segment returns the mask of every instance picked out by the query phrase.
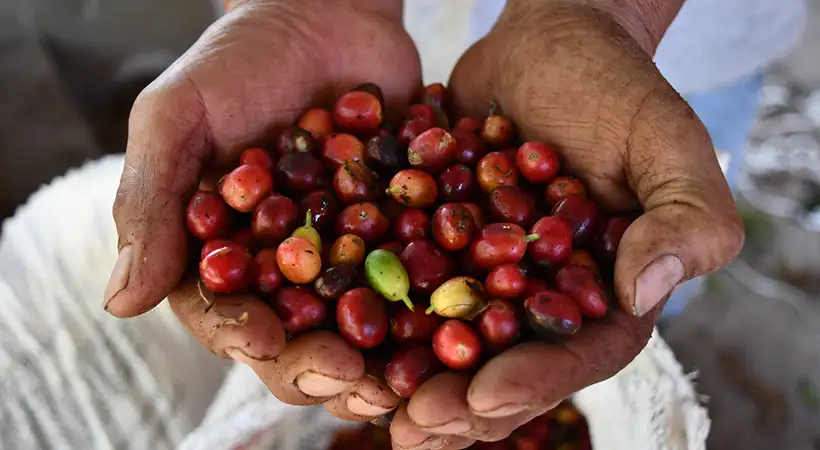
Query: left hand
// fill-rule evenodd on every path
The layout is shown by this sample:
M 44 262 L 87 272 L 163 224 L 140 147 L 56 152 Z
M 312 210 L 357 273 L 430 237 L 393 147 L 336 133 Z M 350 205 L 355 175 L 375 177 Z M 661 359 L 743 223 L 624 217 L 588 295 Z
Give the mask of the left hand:
M 651 56 L 658 41 L 634 20 L 590 8 L 586 2 L 552 0 L 543 2 L 529 2 L 530 8 L 508 8 L 493 30 L 462 57 L 449 82 L 456 102 L 466 116 L 483 117 L 491 100 L 498 101 L 504 113 L 516 123 L 523 138 L 554 143 L 561 151 L 564 164 L 587 183 L 593 198 L 608 212 L 644 211 L 629 228 L 621 241 L 615 266 L 615 292 L 623 311 L 612 310 L 603 320 L 586 322 L 579 333 L 562 345 L 533 342 L 521 344 L 492 359 L 475 374 L 445 372 L 422 385 L 407 405 L 400 408 L 390 428 L 395 449 L 464 448 L 477 440 L 494 441 L 507 437 L 513 430 L 580 390 L 615 375 L 644 348 L 671 290 L 681 282 L 713 271 L 733 260 L 743 244 L 743 231 L 731 193 L 721 172 L 708 134 L 696 115 L 654 67 Z

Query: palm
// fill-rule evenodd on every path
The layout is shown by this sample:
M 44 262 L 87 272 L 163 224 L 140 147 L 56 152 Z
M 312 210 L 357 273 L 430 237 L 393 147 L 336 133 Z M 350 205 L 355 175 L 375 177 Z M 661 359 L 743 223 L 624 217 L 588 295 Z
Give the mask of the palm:
M 268 143 L 281 128 L 293 123 L 303 111 L 313 106 L 325 104 L 359 83 L 370 81 L 381 85 L 389 113 L 403 108 L 420 87 L 420 65 L 416 49 L 397 18 L 362 5 L 353 6 L 334 2 L 302 2 L 271 0 L 245 3 L 218 21 L 172 66 L 140 95 L 131 112 L 126 163 L 114 208 L 121 246 L 134 249 L 136 263 L 126 285 L 118 285 L 121 300 L 107 305 L 108 311 L 119 316 L 132 316 L 148 310 L 161 301 L 180 280 L 186 267 L 187 241 L 183 226 L 183 210 L 179 207 L 195 189 L 200 179 L 210 179 L 235 162 L 243 148 Z M 160 223 L 179 226 L 155 226 Z
M 234 11 L 212 26 L 175 66 L 156 82 L 160 85 L 171 84 L 176 89 L 187 89 L 192 102 L 201 105 L 217 154 L 216 164 L 233 161 L 241 147 L 269 138 L 272 131 L 291 123 L 308 107 L 324 104 L 360 82 L 373 81 L 382 87 L 389 106 L 398 106 L 408 101 L 421 82 L 418 56 L 410 38 L 398 24 L 372 13 L 324 3 L 317 12 L 306 6 L 296 9 L 276 2 L 260 2 Z
M 598 20 L 590 27 L 590 11 L 578 7 L 577 11 L 562 10 L 562 20 L 545 21 L 538 17 L 524 18 L 512 25 L 502 22 L 484 39 L 475 44 L 460 60 L 451 78 L 454 99 L 464 114 L 480 117 L 494 99 L 516 125 L 523 138 L 552 142 L 560 150 L 564 167 L 584 180 L 596 202 L 611 213 L 657 209 L 631 226 L 621 247 L 628 247 L 633 240 L 630 236 L 650 236 L 648 230 L 659 225 L 654 218 L 659 210 L 671 210 L 675 217 L 685 207 L 661 205 L 671 199 L 653 186 L 698 188 L 715 184 L 722 176 L 709 147 L 700 144 L 709 140 L 686 105 L 655 68 L 647 54 L 615 23 Z M 647 338 L 660 308 L 638 321 L 621 311 L 614 311 L 607 319 L 587 328 L 567 347 L 579 354 L 609 355 L 602 359 L 602 374 L 612 374 L 631 359 Z M 622 250 L 645 252 L 643 248 L 621 248 L 615 274 L 615 292 L 625 310 L 631 312 L 630 299 L 634 294 L 635 273 L 647 262 Z M 676 150 L 701 153 L 701 170 L 688 172 L 658 171 L 659 164 L 675 165 Z M 639 337 L 626 345 L 613 337 L 615 330 Z M 679 135 L 666 136 L 661 134 L 678 124 Z M 669 146 L 670 157 L 662 157 L 663 146 Z M 535 27 L 528 26 L 534 21 L 540 21 Z M 689 120 L 679 124 L 681 116 Z
M 637 197 L 640 171 L 645 171 L 657 154 L 655 150 L 634 142 L 636 126 L 642 125 L 644 135 L 648 129 L 663 128 L 674 116 L 687 115 L 690 121 L 696 121 L 684 103 L 653 66 L 649 57 L 614 24 L 595 28 L 574 26 L 567 30 L 566 23 L 557 23 L 552 30 L 549 25 L 541 26 L 541 34 L 532 40 L 515 29 L 499 27 L 470 49 L 455 68 L 451 81 L 457 103 L 469 114 L 479 116 L 484 113 L 490 100 L 497 100 L 506 114 L 512 117 L 524 138 L 549 140 L 560 148 L 565 165 L 587 183 L 596 200 L 612 212 L 638 209 L 645 200 Z M 721 176 L 715 165 L 704 164 L 709 169 L 702 176 L 712 178 Z M 715 157 L 707 152 L 703 153 L 707 162 Z
M 131 112 L 125 165 L 114 208 L 119 237 L 120 255 L 106 294 L 106 310 L 119 317 L 138 315 L 152 308 L 166 297 L 180 321 L 213 353 L 248 363 L 279 399 L 292 404 L 326 403 L 337 415 L 348 418 L 375 416 L 396 407 L 396 396 L 376 394 L 386 391 L 364 376 L 363 356 L 337 335 L 325 332 L 307 333 L 285 344 L 284 330 L 274 311 L 260 299 L 250 295 L 220 296 L 209 309 L 204 307 L 195 279 L 181 280 L 189 265 L 183 207 L 201 179 L 234 164 L 243 148 L 267 142 L 311 106 L 326 105 L 357 84 L 370 81 L 382 86 L 388 113 L 401 113 L 421 86 L 419 60 L 413 43 L 400 24 L 400 11 L 385 2 L 307 2 L 300 0 L 260 0 L 243 4 L 214 24 L 188 52 L 140 95 Z M 248 318 L 240 324 L 228 319 L 239 317 Z
M 577 2 L 554 1 L 508 9 L 490 33 L 466 52 L 455 68 L 450 80 L 455 105 L 465 116 L 484 117 L 492 100 L 497 102 L 505 115 L 513 119 L 523 139 L 552 142 L 559 150 L 564 167 L 584 180 L 594 200 L 611 214 L 642 209 L 644 213 L 631 224 L 621 240 L 615 265 L 614 290 L 622 308 L 613 308 L 603 320 L 586 321 L 578 334 L 560 345 L 536 342 L 523 343 L 491 359 L 472 377 L 465 374 L 440 374 L 424 384 L 396 417 L 391 430 L 395 442 L 409 448 L 413 443 L 443 440 L 461 449 L 476 439 L 495 440 L 580 389 L 616 374 L 645 346 L 670 289 L 682 279 L 707 273 L 725 264 L 738 251 L 742 238 L 733 204 L 706 131 L 692 111 L 655 68 L 648 53 L 611 18 Z

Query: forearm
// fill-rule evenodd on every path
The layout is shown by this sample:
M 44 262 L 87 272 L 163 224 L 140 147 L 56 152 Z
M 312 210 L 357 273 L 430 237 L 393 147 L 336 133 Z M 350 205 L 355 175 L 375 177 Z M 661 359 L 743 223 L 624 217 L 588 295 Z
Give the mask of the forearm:
M 357 8 L 369 10 L 387 17 L 401 21 L 403 17 L 403 0 L 292 0 L 301 3 L 311 1 L 322 2 L 331 3 L 329 2 L 338 3 L 347 2 Z M 225 13 L 230 11 L 240 5 L 256 1 L 287 1 L 285 0 L 222 0 Z
M 581 4 L 598 10 L 610 16 L 616 21 L 652 55 L 658 44 L 682 6 L 685 0 L 508 0 L 507 8 L 513 14 L 545 8 L 553 7 L 558 3 L 571 4 Z

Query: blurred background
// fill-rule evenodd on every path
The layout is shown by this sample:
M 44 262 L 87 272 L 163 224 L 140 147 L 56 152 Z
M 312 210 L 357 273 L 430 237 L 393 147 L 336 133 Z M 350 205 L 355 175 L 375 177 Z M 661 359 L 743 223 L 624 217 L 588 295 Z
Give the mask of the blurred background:
M 714 420 L 709 449 L 820 449 L 820 306 L 820 0 L 811 0 L 804 43 L 769 72 L 762 97 L 759 116 L 751 137 L 742 184 L 736 196 L 746 222 L 747 242 L 740 259 L 727 269 L 708 278 L 706 292 L 669 325 L 665 336 L 687 370 L 697 373 L 698 386 Z M 86 161 L 124 150 L 129 109 L 137 93 L 190 45 L 213 20 L 217 9 L 209 2 L 181 0 L 22 0 L 0 2 L 0 219 L 8 217 L 43 183 Z M 459 49 L 419 40 L 419 45 L 429 58 L 447 60 Z M 425 67 L 426 77 L 445 81 L 449 65 Z

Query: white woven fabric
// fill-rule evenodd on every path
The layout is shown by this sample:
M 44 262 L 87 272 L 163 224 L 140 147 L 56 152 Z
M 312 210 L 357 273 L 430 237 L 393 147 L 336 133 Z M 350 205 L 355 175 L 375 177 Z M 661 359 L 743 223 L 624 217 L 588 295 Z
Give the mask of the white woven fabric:
M 103 311 L 101 302 L 108 276 L 116 258 L 116 235 L 110 211 L 123 163 L 122 157 L 109 157 L 67 174 L 36 193 L 16 215 L 4 223 L 0 244 L 0 449 L 28 450 L 59 449 L 114 449 L 153 450 L 172 449 L 199 422 L 225 374 L 225 363 L 213 357 L 186 334 L 165 305 L 141 318 L 117 321 Z
M 690 378 L 685 376 L 669 348 L 656 334 L 638 357 L 615 377 L 590 387 L 575 395 L 574 400 L 589 422 L 593 448 L 597 450 L 704 450 L 710 424 L 706 410 L 699 403 Z M 244 366 L 237 366 L 231 372 L 202 425 L 187 438 L 179 450 L 325 450 L 334 430 L 346 424 L 334 418 L 322 408 L 300 408 L 283 405 L 273 398 L 251 370 Z
M 692 378 L 685 375 L 670 349 L 656 332 L 646 347 L 636 359 L 613 378 L 589 387 L 578 393 L 574 399 L 580 410 L 585 413 L 590 423 L 593 448 L 607 450 L 705 450 L 710 423 L 706 409 L 700 405 L 692 384 Z
M 320 408 L 295 408 L 279 403 L 246 366 L 235 366 L 223 383 L 226 365 L 202 349 L 176 322 L 166 305 L 136 320 L 111 319 L 101 308 L 102 293 L 115 259 L 115 232 L 109 211 L 123 162 L 122 157 L 109 157 L 72 172 L 41 190 L 11 219 L 4 223 L 0 246 L 0 440 L 0 448 L 20 450 L 62 449 L 303 450 L 323 450 L 335 428 L 344 425 Z M 702 450 L 709 424 L 705 411 L 696 402 L 692 386 L 661 339 L 654 337 L 649 346 L 622 373 L 579 394 L 576 401 L 589 418 L 595 450 L 640 450 L 645 449 Z

